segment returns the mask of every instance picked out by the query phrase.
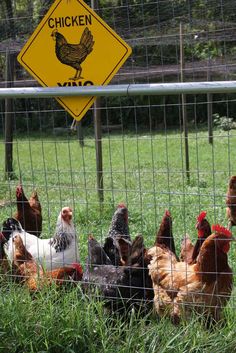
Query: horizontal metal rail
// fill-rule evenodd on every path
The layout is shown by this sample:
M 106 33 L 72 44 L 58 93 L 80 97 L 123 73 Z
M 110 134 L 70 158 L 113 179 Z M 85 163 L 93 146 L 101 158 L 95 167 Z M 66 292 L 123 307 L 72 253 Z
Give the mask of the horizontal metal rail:
M 236 81 L 215 81 L 213 82 L 198 82 L 170 83 L 134 84 L 109 85 L 105 86 L 89 86 L 57 87 L 36 87 L 14 88 L 0 88 L 0 98 L 41 98 L 75 96 L 127 96 L 150 95 L 164 95 L 187 94 L 218 93 L 236 93 Z

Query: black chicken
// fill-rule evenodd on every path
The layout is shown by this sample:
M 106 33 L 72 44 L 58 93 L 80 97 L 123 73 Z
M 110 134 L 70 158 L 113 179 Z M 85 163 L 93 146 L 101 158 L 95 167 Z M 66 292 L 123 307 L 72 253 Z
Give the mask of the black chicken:
M 110 265 L 112 264 L 111 261 L 101 246 L 95 238 L 91 235 L 90 234 L 88 241 L 88 255 L 87 264 L 92 265 L 92 266 L 98 264 Z
M 110 260 L 106 256 L 104 250 L 94 238 L 89 237 L 89 258 L 91 262 L 88 261 L 86 270 L 83 279 L 83 288 L 87 294 L 95 293 L 97 289 L 100 298 L 105 299 L 106 306 L 112 310 L 117 310 L 121 311 L 135 307 L 139 309 L 151 309 L 152 306 L 153 292 L 151 279 L 148 273 L 148 268 L 149 260 L 146 255 L 146 250 L 144 246 L 143 237 L 138 234 L 131 245 L 130 252 L 123 266 L 118 267 L 110 264 Z M 121 256 L 123 257 L 122 249 L 125 250 L 124 258 L 127 254 L 125 247 L 121 246 Z M 123 242 L 122 238 L 117 242 Z
M 81 64 L 92 51 L 94 43 L 93 39 L 93 35 L 92 35 L 90 30 L 86 27 L 83 32 L 79 44 L 69 44 L 63 35 L 56 30 L 53 31 L 51 35 L 56 41 L 55 49 L 56 55 L 59 61 L 64 64 L 73 67 L 76 71 L 75 76 L 70 79 L 75 81 L 79 79 L 82 79 L 81 74 L 82 71 Z

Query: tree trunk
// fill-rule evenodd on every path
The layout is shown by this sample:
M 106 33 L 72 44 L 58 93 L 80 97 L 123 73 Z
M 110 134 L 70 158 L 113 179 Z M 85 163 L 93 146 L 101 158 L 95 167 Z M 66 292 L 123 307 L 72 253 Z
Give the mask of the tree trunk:
M 14 20 L 13 7 L 12 0 L 3 0 L 5 1 L 6 11 L 8 21 L 9 25 L 9 33 L 11 38 L 15 38 L 15 25 Z

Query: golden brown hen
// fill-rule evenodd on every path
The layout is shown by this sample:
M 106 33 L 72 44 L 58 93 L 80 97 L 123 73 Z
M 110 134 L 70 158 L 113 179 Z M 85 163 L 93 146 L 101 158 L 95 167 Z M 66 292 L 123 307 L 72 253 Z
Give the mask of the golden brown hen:
M 229 182 L 226 199 L 226 214 L 229 221 L 228 226 L 229 230 L 230 228 L 231 230 L 232 226 L 236 225 L 236 176 L 232 176 L 229 181 Z
M 229 242 L 233 239 L 230 230 L 215 224 L 212 228 L 213 233 L 205 240 L 200 249 L 196 264 L 189 265 L 185 262 L 178 262 L 176 258 L 170 250 L 157 245 L 151 248 L 148 253 L 152 258 L 149 267 L 149 272 L 152 279 L 154 291 L 154 303 L 156 311 L 160 316 L 165 313 L 169 313 L 174 323 L 178 323 L 183 314 L 188 314 L 194 309 L 208 317 L 212 317 L 215 321 L 219 321 L 222 308 L 225 306 L 231 295 L 233 278 L 231 269 L 228 264 L 228 260 Z
M 28 287 L 30 288 L 29 282 L 32 278 L 33 277 L 36 281 L 37 276 L 39 276 L 43 273 L 41 266 L 38 266 L 32 256 L 27 250 L 24 245 L 20 235 L 15 235 L 13 240 L 14 248 L 14 255 L 12 264 L 13 272 L 17 277 L 17 279 L 21 279 L 20 280 L 25 282 Z
M 14 216 L 21 224 L 24 230 L 38 237 L 40 237 L 42 230 L 42 218 L 41 205 L 38 198 L 37 192 L 34 190 L 29 200 L 26 198 L 23 188 L 21 184 L 19 184 L 16 189 L 16 193 L 17 211 Z
M 188 234 L 185 234 L 184 238 L 183 238 L 181 243 L 180 258 L 181 261 L 185 261 L 186 263 L 191 264 L 192 262 L 192 257 L 194 249 L 194 246 Z
M 77 281 L 81 280 L 83 275 L 83 271 L 81 265 L 76 263 L 69 265 L 71 266 L 58 268 L 51 271 L 44 271 L 42 267 L 38 265 L 32 256 L 27 250 L 24 245 L 22 239 L 19 235 L 15 235 L 13 240 L 14 248 L 13 268 L 16 274 L 26 285 L 30 291 L 35 291 L 41 289 L 43 286 L 52 284 L 54 282 L 58 285 L 63 284 L 67 279 L 67 281 L 72 279 Z
M 90 30 L 86 27 L 83 32 L 79 44 L 69 44 L 64 36 L 56 30 L 53 30 L 51 36 L 55 39 L 56 43 L 55 48 L 56 55 L 59 61 L 64 64 L 73 67 L 76 71 L 75 76 L 70 79 L 75 81 L 82 78 L 81 75 L 82 69 L 81 64 L 92 51 L 94 43 L 92 34 Z

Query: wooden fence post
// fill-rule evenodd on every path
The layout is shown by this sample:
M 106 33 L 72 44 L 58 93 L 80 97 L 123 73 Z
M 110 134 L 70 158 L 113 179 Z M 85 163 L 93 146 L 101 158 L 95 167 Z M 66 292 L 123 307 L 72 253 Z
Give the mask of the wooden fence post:
M 184 132 L 185 154 L 185 158 L 186 174 L 187 180 L 189 183 L 190 179 L 190 175 L 189 156 L 188 135 L 187 113 L 186 106 L 186 96 L 185 94 L 181 94 L 182 106 L 183 130 Z M 183 36 L 182 23 L 180 23 L 180 76 L 181 82 L 184 82 L 184 67 L 185 63 L 184 60 L 184 55 Z
M 81 120 L 79 121 L 77 121 L 76 125 L 77 135 L 79 142 L 80 146 L 83 147 L 84 145 L 84 138 L 82 124 Z
M 99 109 L 100 107 L 100 98 L 98 97 L 95 102 L 94 105 L 94 120 L 95 138 L 96 158 L 97 179 L 97 186 L 99 201 L 102 202 L 104 201 L 103 179 L 103 169 L 102 148 L 102 139 L 101 118 L 101 114 Z
M 213 144 L 213 128 L 212 111 L 212 101 L 213 97 L 212 93 L 208 93 L 207 96 L 207 107 L 208 125 L 208 142 L 211 144 Z M 211 81 L 211 76 L 209 66 L 209 61 L 208 59 L 207 76 L 207 81 Z
M 9 98 L 6 98 L 5 101 L 5 179 L 12 179 L 13 177 L 13 128 L 12 123 L 13 103 L 13 99 Z M 13 80 L 14 74 L 13 76 L 14 66 L 14 55 L 7 51 L 6 54 L 6 87 L 13 87 Z
M 100 110 L 101 100 L 98 96 L 94 104 L 94 108 L 93 112 L 94 122 L 95 137 L 96 159 L 97 183 L 98 198 L 101 204 L 104 200 L 104 196 L 103 179 L 103 169 L 102 148 L 102 138 L 101 117 L 101 112 Z M 98 0 L 91 0 L 91 5 L 92 9 L 98 8 Z

